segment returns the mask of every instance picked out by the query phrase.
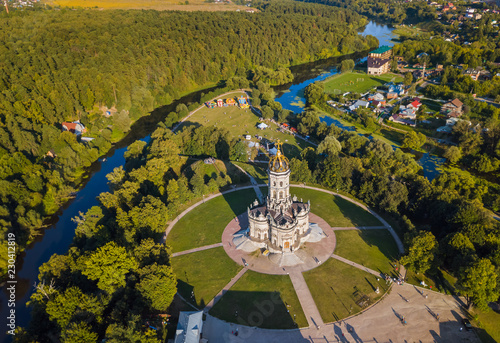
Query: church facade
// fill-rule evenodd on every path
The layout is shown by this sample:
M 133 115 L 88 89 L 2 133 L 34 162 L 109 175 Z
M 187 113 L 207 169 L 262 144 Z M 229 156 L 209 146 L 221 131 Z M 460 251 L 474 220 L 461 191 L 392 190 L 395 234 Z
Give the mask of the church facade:
M 270 159 L 268 170 L 269 184 L 269 192 L 264 204 L 259 204 L 257 200 L 253 203 L 253 206 L 248 208 L 249 229 L 248 234 L 250 240 L 261 245 L 265 245 L 270 252 L 275 253 L 293 252 L 299 248 L 302 242 L 306 240 L 309 234 L 309 223 L 310 203 L 304 203 L 298 200 L 296 196 L 291 196 L 289 188 L 290 170 L 290 166 L 288 160 L 281 151 L 281 142 L 276 144 L 277 150 L 277 154 Z

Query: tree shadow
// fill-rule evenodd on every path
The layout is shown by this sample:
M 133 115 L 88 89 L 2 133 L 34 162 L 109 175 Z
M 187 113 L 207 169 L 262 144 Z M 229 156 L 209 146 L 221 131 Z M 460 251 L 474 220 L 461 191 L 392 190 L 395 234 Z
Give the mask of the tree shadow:
M 222 195 L 231 209 L 235 217 L 239 215 L 245 213 L 246 214 L 247 208 L 252 206 L 253 202 L 258 198 L 252 187 L 248 189 L 240 190 L 232 192 L 225 193 Z
M 283 300 L 279 292 L 255 291 L 238 291 L 228 290 L 210 310 L 208 314 L 229 322 L 243 325 L 269 329 L 293 329 L 298 327 L 294 320 L 294 314 Z

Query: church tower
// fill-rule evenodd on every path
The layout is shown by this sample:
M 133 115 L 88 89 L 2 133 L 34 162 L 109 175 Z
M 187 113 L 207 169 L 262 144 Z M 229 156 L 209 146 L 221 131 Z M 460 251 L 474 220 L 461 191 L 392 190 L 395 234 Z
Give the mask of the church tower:
M 269 187 L 269 191 L 267 199 L 267 203 L 269 208 L 279 212 L 286 211 L 290 206 L 292 201 L 291 200 L 289 189 L 290 168 L 289 161 L 281 151 L 282 143 L 278 141 L 276 144 L 277 154 L 270 159 L 268 173 Z

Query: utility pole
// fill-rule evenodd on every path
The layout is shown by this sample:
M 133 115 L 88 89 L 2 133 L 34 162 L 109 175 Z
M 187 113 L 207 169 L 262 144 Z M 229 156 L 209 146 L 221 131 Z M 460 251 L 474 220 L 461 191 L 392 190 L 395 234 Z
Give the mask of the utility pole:
M 6 9 L 7 14 L 9 14 L 8 4 L 8 0 L 4 0 L 4 5 Z

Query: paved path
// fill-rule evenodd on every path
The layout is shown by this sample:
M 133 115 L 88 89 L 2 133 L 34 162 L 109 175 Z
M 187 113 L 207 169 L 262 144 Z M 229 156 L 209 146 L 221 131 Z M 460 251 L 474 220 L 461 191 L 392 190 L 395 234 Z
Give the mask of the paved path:
M 176 257 L 179 256 L 196 252 L 205 250 L 212 249 L 218 247 L 222 247 L 223 245 L 222 241 L 221 243 L 217 243 L 196 248 L 187 250 L 180 252 L 174 253 L 170 256 L 172 257 Z
M 387 229 L 387 227 L 383 226 L 360 226 L 356 227 L 333 227 L 331 228 L 335 231 L 346 230 L 360 230 L 379 229 Z
M 378 272 L 359 264 L 337 255 L 333 254 L 330 256 L 335 259 L 350 265 L 367 272 L 374 275 L 378 277 L 383 277 L 382 273 Z
M 303 311 L 307 319 L 309 326 L 309 328 L 313 327 L 318 329 L 324 324 L 318 309 L 305 280 L 301 271 L 293 270 L 289 275 Z
M 229 283 L 208 303 L 204 309 L 204 310 L 205 315 L 222 297 L 243 275 L 248 269 L 249 268 L 244 268 L 234 277 L 233 277 Z

